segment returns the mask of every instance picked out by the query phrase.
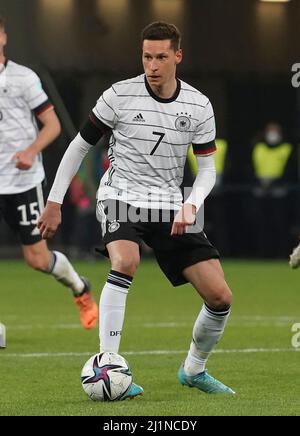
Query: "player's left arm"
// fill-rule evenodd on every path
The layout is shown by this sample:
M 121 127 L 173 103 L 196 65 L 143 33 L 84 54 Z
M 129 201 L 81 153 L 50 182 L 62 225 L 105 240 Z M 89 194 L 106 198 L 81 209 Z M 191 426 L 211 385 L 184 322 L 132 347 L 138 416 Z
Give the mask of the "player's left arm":
M 172 226 L 171 235 L 181 235 L 185 233 L 188 225 L 193 225 L 196 218 L 196 213 L 214 186 L 216 179 L 216 173 L 214 157 L 214 153 L 216 149 L 215 139 L 216 135 L 216 131 L 214 113 L 212 106 L 209 100 L 207 99 L 206 104 L 199 115 L 199 123 L 197 127 L 192 141 L 193 151 L 197 158 L 198 172 L 190 195 L 183 205 L 182 209 L 176 215 Z
M 38 114 L 37 117 L 41 123 L 42 127 L 39 132 L 34 142 L 28 146 L 25 150 L 19 151 L 15 153 L 12 159 L 16 162 L 16 167 L 21 170 L 29 170 L 32 166 L 34 162 L 36 155 L 38 154 L 56 139 L 59 135 L 61 131 L 61 127 L 60 122 L 52 106 L 48 109 Z
M 172 226 L 171 235 L 181 235 L 185 233 L 187 225 L 193 225 L 195 221 L 197 212 L 204 202 L 205 198 L 209 195 L 215 184 L 216 178 L 216 172 L 214 154 L 202 156 L 197 156 L 198 170 L 197 175 L 192 188 L 191 194 L 184 203 L 181 209 L 176 215 Z

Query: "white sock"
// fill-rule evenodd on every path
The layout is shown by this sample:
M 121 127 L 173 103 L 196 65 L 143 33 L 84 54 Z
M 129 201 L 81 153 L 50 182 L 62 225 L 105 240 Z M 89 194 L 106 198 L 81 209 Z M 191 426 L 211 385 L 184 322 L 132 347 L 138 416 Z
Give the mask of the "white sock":
M 210 308 L 205 304 L 204 304 L 196 321 L 193 330 L 193 337 L 187 357 L 185 361 L 184 368 L 187 375 L 195 375 L 204 371 L 207 360 L 214 347 L 219 341 L 223 334 L 228 317 L 230 313 L 230 308 L 223 311 L 217 311 Z
M 109 273 L 107 281 L 102 291 L 99 304 L 99 316 L 100 320 L 99 325 L 100 352 L 110 351 L 113 352 L 118 353 L 120 344 L 125 313 L 126 301 L 129 288 L 132 282 L 132 277 L 113 270 Z
M 85 284 L 73 267 L 65 255 L 57 251 L 52 251 L 52 260 L 49 266 L 48 273 L 54 276 L 57 281 L 70 288 L 75 296 L 80 295 L 84 289 Z

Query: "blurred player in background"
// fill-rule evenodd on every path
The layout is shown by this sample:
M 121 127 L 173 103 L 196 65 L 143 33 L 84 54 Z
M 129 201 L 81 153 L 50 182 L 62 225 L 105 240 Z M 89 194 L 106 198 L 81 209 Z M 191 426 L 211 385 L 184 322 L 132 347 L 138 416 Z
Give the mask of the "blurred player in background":
M 290 255 L 290 259 L 289 264 L 291 268 L 295 269 L 299 267 L 300 265 L 300 241 L 298 245 L 293 250 L 292 254 Z
M 84 277 L 80 277 L 64 254 L 57 251 L 49 251 L 47 244 L 42 238 L 36 225 L 44 206 L 42 185 L 45 175 L 42 162 L 41 151 L 57 138 L 61 131 L 61 127 L 53 106 L 42 88 L 39 78 L 33 71 L 6 58 L 4 54 L 4 48 L 7 42 L 7 37 L 4 18 L 0 17 L 0 184 L 0 221 L 2 217 L 13 230 L 19 234 L 21 240 L 24 257 L 28 265 L 36 270 L 51 274 L 60 282 L 71 289 L 80 311 L 80 320 L 85 328 L 90 329 L 96 324 L 98 316 L 98 307 L 91 295 L 89 283 Z M 41 130 L 38 129 L 34 114 L 42 124 Z
M 187 227 L 195 223 L 196 213 L 213 187 L 216 177 L 214 160 L 215 144 L 215 124 L 213 110 L 209 99 L 191 86 L 176 78 L 176 67 L 181 62 L 180 33 L 174 25 L 161 22 L 155 22 L 146 27 L 142 34 L 142 58 L 145 74 L 115 84 L 103 93 L 91 113 L 85 126 L 71 143 L 61 162 L 44 211 L 38 225 L 44 238 L 52 237 L 61 221 L 61 205 L 68 186 L 86 154 L 99 140 L 106 131 L 112 132 L 113 140 L 109 152 L 110 166 L 101 181 L 98 196 L 97 213 L 102 225 L 103 238 L 112 266 L 100 298 L 100 351 L 118 352 L 124 319 L 127 294 L 140 261 L 139 246 L 142 240 L 151 247 L 163 272 L 175 287 L 190 282 L 204 300 L 204 304 L 195 323 L 189 353 L 178 373 L 180 383 L 208 393 L 220 393 L 235 394 L 231 389 L 208 374 L 205 368 L 208 357 L 221 337 L 229 316 L 232 296 L 219 261 L 219 253 L 209 242 L 202 230 L 197 233 L 187 233 Z M 192 193 L 184 204 L 180 189 L 188 147 L 191 142 L 198 161 L 198 174 L 193 185 Z M 133 383 L 124 398 L 133 397 L 144 392 L 141 387 Z M 142 217 L 148 221 L 130 219 L 130 215 Z M 155 210 L 158 221 L 148 219 Z

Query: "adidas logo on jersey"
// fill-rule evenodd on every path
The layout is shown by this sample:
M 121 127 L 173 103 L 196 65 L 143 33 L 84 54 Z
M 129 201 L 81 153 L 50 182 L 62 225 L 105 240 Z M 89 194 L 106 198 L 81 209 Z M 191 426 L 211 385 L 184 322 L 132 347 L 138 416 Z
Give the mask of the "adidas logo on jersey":
M 144 119 L 142 114 L 140 113 L 134 117 L 133 120 L 133 121 L 138 122 L 145 122 L 145 119 Z

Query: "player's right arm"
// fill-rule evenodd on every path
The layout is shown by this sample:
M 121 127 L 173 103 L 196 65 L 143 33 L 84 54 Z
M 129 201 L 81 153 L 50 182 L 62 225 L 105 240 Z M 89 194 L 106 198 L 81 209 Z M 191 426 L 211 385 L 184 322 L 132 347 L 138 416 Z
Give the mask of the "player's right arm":
M 92 113 L 90 118 L 82 130 L 81 130 L 70 144 L 62 159 L 56 174 L 55 179 L 50 192 L 46 206 L 37 224 L 43 239 L 49 239 L 53 237 L 57 230 L 61 222 L 61 207 L 65 195 L 73 178 L 77 172 L 83 160 L 88 152 L 99 140 L 106 131 L 111 129 L 107 126 L 94 118 Z

